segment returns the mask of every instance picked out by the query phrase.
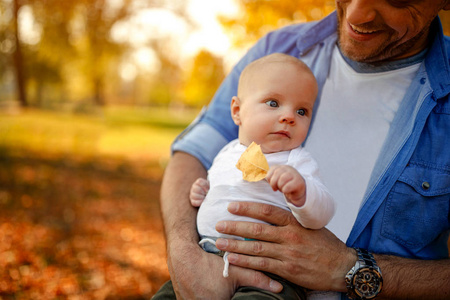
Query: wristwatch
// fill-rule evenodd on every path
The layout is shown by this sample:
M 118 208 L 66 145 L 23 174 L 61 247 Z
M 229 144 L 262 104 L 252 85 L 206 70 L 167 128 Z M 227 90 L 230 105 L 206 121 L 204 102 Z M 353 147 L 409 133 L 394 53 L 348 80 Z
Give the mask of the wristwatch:
M 372 254 L 365 249 L 355 248 L 358 258 L 354 267 L 346 274 L 345 279 L 348 292 L 347 295 L 350 299 L 354 299 L 358 300 L 363 299 L 374 299 L 382 290 L 383 281 L 381 271 L 376 262 Z

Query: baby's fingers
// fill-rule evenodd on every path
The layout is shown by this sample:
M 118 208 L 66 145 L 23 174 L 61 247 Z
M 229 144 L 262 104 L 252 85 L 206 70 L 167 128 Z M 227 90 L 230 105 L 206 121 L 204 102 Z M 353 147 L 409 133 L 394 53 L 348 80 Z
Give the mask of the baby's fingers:
M 191 188 L 190 193 L 190 199 L 191 205 L 195 207 L 199 207 L 205 198 L 209 190 L 209 181 L 203 178 L 198 178 L 194 183 Z
M 207 179 L 203 178 L 198 178 L 195 183 L 197 185 L 201 187 L 205 192 L 206 193 L 208 192 L 210 187 L 209 185 L 209 181 Z

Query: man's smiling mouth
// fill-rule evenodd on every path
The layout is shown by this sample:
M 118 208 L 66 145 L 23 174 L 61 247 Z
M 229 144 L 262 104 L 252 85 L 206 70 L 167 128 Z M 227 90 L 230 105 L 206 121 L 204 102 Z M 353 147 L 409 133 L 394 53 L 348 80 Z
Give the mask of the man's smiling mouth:
M 360 34 L 372 34 L 377 32 L 377 30 L 369 30 L 357 27 L 357 26 L 350 24 L 351 27 L 354 32 Z

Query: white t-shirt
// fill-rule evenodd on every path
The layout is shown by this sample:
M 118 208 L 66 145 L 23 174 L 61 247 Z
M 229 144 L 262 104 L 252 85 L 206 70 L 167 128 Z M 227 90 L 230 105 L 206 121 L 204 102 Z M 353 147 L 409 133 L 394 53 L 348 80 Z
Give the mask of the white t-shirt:
M 274 191 L 266 180 L 255 182 L 247 182 L 242 179 L 242 173 L 235 165 L 246 148 L 238 140 L 234 140 L 224 147 L 216 157 L 208 173 L 208 179 L 210 183 L 210 189 L 198 212 L 197 219 L 197 228 L 201 237 L 230 237 L 219 233 L 215 229 L 216 223 L 221 220 L 258 221 L 246 217 L 234 215 L 228 212 L 227 207 L 230 202 L 243 201 L 250 201 L 271 204 L 287 210 L 291 210 L 302 225 L 308 228 L 322 228 L 327 224 L 334 214 L 334 201 L 325 186 L 321 183 L 317 165 L 308 152 L 300 147 L 289 151 L 284 151 L 265 155 L 270 166 L 279 165 L 289 165 L 297 169 L 304 178 L 306 183 L 307 198 L 305 204 L 301 207 L 297 207 L 287 202 L 283 194 L 278 191 Z M 235 238 L 242 238 L 231 236 Z
M 329 74 L 323 89 L 319 107 L 305 147 L 315 158 L 320 168 L 323 181 L 330 191 L 336 201 L 336 212 L 335 216 L 326 227 L 345 243 L 354 224 L 360 207 L 376 160 L 390 128 L 391 123 L 406 92 L 418 70 L 420 63 L 407 67 L 390 71 L 375 73 L 358 73 L 349 66 L 342 56 L 337 47 L 335 47 Z M 308 299 L 338 299 L 339 295 L 335 293 L 330 293 L 317 297 L 308 297 Z

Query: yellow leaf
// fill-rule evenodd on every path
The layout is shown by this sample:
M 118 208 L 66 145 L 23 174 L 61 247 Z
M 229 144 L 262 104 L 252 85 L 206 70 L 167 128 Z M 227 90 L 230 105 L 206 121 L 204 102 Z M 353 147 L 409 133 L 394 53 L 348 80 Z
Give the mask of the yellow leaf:
M 236 165 L 237 168 L 242 171 L 243 175 L 243 179 L 247 181 L 254 182 L 259 181 L 265 178 L 269 169 L 268 163 L 259 145 L 253 142 L 248 147 L 241 156 Z

